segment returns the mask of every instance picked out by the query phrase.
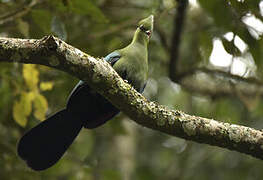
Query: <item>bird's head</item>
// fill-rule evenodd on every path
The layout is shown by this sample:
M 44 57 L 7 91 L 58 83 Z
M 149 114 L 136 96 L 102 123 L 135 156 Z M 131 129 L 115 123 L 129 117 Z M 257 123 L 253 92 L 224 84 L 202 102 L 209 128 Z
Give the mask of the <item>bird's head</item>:
M 148 43 L 153 31 L 154 17 L 155 16 L 151 15 L 150 16 L 146 18 L 141 20 L 142 21 L 139 21 L 137 29 L 135 33 L 133 41 L 137 40 L 137 41 L 148 44 Z
M 151 36 L 153 29 L 153 25 L 154 17 L 155 16 L 151 15 L 150 16 L 142 20 L 138 23 L 138 27 L 141 32 L 145 34 L 149 37 Z

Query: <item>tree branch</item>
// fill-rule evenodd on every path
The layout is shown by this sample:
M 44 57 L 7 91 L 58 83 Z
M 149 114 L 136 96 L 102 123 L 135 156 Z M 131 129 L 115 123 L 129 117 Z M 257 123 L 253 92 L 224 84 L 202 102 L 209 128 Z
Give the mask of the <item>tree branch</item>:
M 259 80 L 251 77 L 245 78 L 241 76 L 233 74 L 230 73 L 225 71 L 214 69 L 209 69 L 201 67 L 202 68 L 195 68 L 191 70 L 184 72 L 180 73 L 178 78 L 179 80 L 185 78 L 187 76 L 196 74 L 197 72 L 201 72 L 212 75 L 216 76 L 219 75 L 219 76 L 234 80 L 239 81 L 246 83 L 248 83 L 256 85 L 263 86 L 263 82 L 262 82 Z
M 177 75 L 177 82 L 187 90 L 199 94 L 208 95 L 213 97 L 226 96 L 235 96 L 240 97 L 240 95 L 247 97 L 254 97 L 263 96 L 263 82 L 257 79 L 252 77 L 246 78 L 226 72 L 221 70 L 202 68 L 194 68 L 194 69 L 181 73 Z
M 146 127 L 163 132 L 167 134 L 202 143 L 213 145 L 248 154 L 259 159 L 263 159 L 263 132 L 252 128 L 226 123 L 220 122 L 210 119 L 188 115 L 180 111 L 174 110 L 170 110 L 165 107 L 149 101 L 135 90 L 120 77 L 106 61 L 91 56 L 67 44 L 61 40 L 52 36 L 48 36 L 39 40 L 31 39 L 0 38 L 0 61 L 5 62 L 10 62 L 29 63 L 45 65 L 51 67 L 64 71 L 85 81 L 93 88 L 100 93 L 119 109 L 124 112 L 136 122 Z

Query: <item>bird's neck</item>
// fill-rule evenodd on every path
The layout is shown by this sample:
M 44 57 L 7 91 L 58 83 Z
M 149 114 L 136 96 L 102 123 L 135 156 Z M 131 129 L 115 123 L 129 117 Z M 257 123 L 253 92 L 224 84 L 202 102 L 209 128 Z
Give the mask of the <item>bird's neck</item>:
M 146 47 L 147 47 L 149 39 L 148 38 L 146 34 L 145 36 L 145 32 L 144 34 L 138 27 L 134 34 L 133 39 L 131 44 L 135 43 L 139 43 Z

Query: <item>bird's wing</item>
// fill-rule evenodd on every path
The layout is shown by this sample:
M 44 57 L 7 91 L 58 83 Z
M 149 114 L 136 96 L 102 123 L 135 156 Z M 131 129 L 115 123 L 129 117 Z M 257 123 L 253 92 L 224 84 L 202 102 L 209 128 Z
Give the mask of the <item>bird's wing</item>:
M 111 64 L 112 67 L 121 57 L 121 54 L 117 51 L 115 51 L 109 54 L 104 58 L 103 59 L 107 61 L 107 62 Z M 139 89 L 138 90 L 141 94 L 144 90 L 147 82 Z M 121 77 L 124 78 L 125 80 L 125 77 Z
M 116 51 L 113 52 L 109 54 L 104 58 L 103 59 L 113 66 L 121 57 L 120 53 Z

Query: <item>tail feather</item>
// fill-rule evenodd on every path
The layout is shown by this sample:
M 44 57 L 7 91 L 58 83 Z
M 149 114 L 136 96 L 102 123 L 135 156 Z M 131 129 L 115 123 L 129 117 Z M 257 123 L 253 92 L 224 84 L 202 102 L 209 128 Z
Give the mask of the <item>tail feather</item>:
M 63 155 L 72 143 L 79 133 L 82 128 L 83 124 L 80 118 L 74 117 L 74 115 L 68 112 L 65 108 L 64 110 L 58 112 L 26 133 L 20 140 L 18 144 L 18 154 L 21 158 L 27 162 L 28 166 L 35 170 L 43 170 L 48 168 L 55 164 Z

